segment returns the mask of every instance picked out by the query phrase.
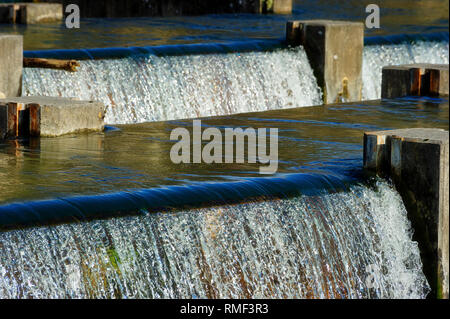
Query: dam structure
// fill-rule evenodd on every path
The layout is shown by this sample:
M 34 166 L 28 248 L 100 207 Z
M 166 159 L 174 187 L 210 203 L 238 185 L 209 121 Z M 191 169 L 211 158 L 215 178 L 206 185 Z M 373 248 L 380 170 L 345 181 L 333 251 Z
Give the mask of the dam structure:
M 286 38 L 286 24 L 303 29 L 312 24 L 306 6 L 294 1 L 291 15 L 224 15 L 128 20 L 120 20 L 138 30 L 143 24 L 172 22 L 174 36 L 161 41 L 153 31 L 138 33 L 150 43 L 143 45 L 130 34 L 112 42 L 106 32 L 102 41 L 87 29 L 81 45 L 68 38 L 66 47 L 56 38 L 49 48 L 35 48 L 29 35 L 40 26 L 17 26 L 24 39 L 23 58 L 34 58 L 76 60 L 80 65 L 75 72 L 37 67 L 23 67 L 21 86 L 0 101 L 0 107 L 14 103 L 34 106 L 34 100 L 51 105 L 58 100 L 76 105 L 95 104 L 88 118 L 95 118 L 95 128 L 88 131 L 70 130 L 52 137 L 8 136 L 0 140 L 0 298 L 168 298 L 201 299 L 207 298 L 402 299 L 448 298 L 448 285 L 436 285 L 434 265 L 449 265 L 435 254 L 446 242 L 441 230 L 435 234 L 434 218 L 423 227 L 433 229 L 432 249 L 427 256 L 417 235 L 420 228 L 411 216 L 411 204 L 396 180 L 367 169 L 368 154 L 363 137 L 371 132 L 388 135 L 390 130 L 433 129 L 443 134 L 449 130 L 449 94 L 385 94 L 383 76 L 391 66 L 426 64 L 448 71 L 449 55 L 448 33 L 438 25 L 430 33 L 428 24 L 412 32 L 392 33 L 368 32 L 356 15 L 350 27 L 358 30 L 357 49 L 348 55 L 358 67 L 349 75 L 340 69 L 333 87 L 326 84 L 333 80 L 332 68 L 346 56 L 337 45 L 338 54 L 321 53 L 328 69 L 318 73 L 318 63 L 312 61 L 307 42 L 291 43 Z M 252 155 L 245 152 L 239 162 L 176 164 L 169 159 L 174 142 L 170 137 L 172 131 L 181 127 L 194 134 L 194 120 L 201 120 L 201 129 L 216 128 L 222 133 L 228 128 L 278 129 L 278 172 L 267 176 L 258 174 L 261 163 L 248 161 Z M 326 32 L 323 44 L 341 31 L 342 19 L 329 9 L 323 17 L 314 12 Z M 238 40 L 229 24 L 246 18 L 247 27 Z M 381 151 L 370 158 L 390 158 L 376 135 L 370 146 Z M 118 21 L 91 18 L 82 22 L 115 26 Z M 445 229 L 445 214 L 432 214 Z M 48 26 L 62 36 L 68 31 Z M 51 108 L 41 115 L 51 119 Z M 420 185 L 411 189 L 412 193 L 421 192 Z M 211 28 L 209 20 L 218 20 Z M 428 173 L 428 166 L 419 167 Z
M 239 54 L 222 54 L 167 56 L 148 55 L 108 60 L 82 60 L 80 70 L 73 74 L 66 74 L 59 71 L 40 69 L 24 69 L 24 95 L 37 95 L 76 97 L 86 100 L 99 100 L 109 107 L 105 120 L 108 124 L 123 124 L 228 114 L 288 107 L 312 106 L 322 104 L 321 92 L 314 77 L 305 52 L 301 48 L 287 49 L 270 52 L 247 52 Z M 381 99 L 381 69 L 385 65 L 424 62 L 448 64 L 448 43 L 436 42 L 420 42 L 416 44 L 401 44 L 389 46 L 366 46 L 363 53 L 363 75 L 362 100 Z M 379 57 L 381 53 L 385 55 L 385 60 Z M 107 77 L 110 73 L 114 73 L 114 77 Z M 48 85 L 51 83 L 60 83 L 60 85 Z

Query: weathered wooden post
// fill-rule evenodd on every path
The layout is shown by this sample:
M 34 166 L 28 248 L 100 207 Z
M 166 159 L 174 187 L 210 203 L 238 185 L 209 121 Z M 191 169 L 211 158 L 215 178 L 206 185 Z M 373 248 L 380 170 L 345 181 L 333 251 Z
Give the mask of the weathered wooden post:
M 29 112 L 29 135 L 33 137 L 39 137 L 41 133 L 40 129 L 41 123 L 41 116 L 40 105 L 35 103 L 33 103 L 27 105 Z

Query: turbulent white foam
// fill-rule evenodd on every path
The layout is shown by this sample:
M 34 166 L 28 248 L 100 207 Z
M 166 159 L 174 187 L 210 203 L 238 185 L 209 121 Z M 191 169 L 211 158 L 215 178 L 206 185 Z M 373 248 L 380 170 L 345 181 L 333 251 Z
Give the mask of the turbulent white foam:
M 379 182 L 376 190 L 363 186 L 354 186 L 349 192 L 311 196 L 211 208 L 198 209 L 176 213 L 166 213 L 15 231 L 0 234 L 0 298 L 120 297 L 135 298 L 216 298 L 401 298 L 424 298 L 430 289 L 423 274 L 417 244 L 411 240 L 410 224 L 406 217 L 406 211 L 398 194 L 387 183 Z
M 381 98 L 381 86 L 382 70 L 383 66 L 416 63 L 428 63 L 449 64 L 449 42 L 426 42 L 420 41 L 413 44 L 373 45 L 364 47 L 363 60 L 363 100 L 372 100 Z
M 228 114 L 321 104 L 321 94 L 303 49 L 299 48 L 294 50 L 278 50 L 274 52 L 234 53 L 158 57 L 153 56 L 111 60 L 82 61 L 78 72 L 70 74 L 62 71 L 43 69 L 24 69 L 24 94 L 72 97 L 89 100 L 99 100 L 108 105 L 105 121 L 111 124 L 156 121 Z

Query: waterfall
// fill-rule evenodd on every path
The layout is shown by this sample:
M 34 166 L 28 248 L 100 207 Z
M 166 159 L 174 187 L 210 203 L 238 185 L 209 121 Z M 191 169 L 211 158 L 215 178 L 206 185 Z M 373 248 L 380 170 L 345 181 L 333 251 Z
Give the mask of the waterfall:
M 73 211 L 77 217 L 87 215 L 86 207 L 96 200 L 103 200 L 105 205 L 95 205 L 95 213 L 103 208 L 125 210 L 110 199 L 122 199 L 137 205 L 154 203 L 155 198 L 170 203 L 180 201 L 178 196 L 194 201 L 202 201 L 201 205 L 178 210 L 162 208 L 155 212 L 147 208 L 133 208 L 140 214 L 66 224 L 0 231 L 0 298 L 353 298 L 425 298 L 430 289 L 423 272 L 418 246 L 412 239 L 412 231 L 401 197 L 388 183 L 379 181 L 374 185 L 354 184 L 344 191 L 330 190 L 288 193 L 283 183 L 272 182 L 280 192 L 262 202 L 254 198 L 223 203 L 210 198 L 214 193 L 219 200 L 235 194 L 250 193 L 251 184 L 247 178 L 240 187 L 231 186 L 222 194 L 215 183 L 198 185 L 202 196 L 191 193 L 179 193 L 163 188 L 152 191 L 127 191 L 122 194 L 50 200 L 46 202 L 20 203 L 25 209 L 24 215 L 3 215 L 20 219 L 24 216 L 39 217 L 34 208 L 44 209 L 56 201 L 60 208 L 43 215 L 60 216 Z M 321 93 L 302 47 L 250 52 L 222 52 L 162 54 L 140 53 L 118 59 L 83 60 L 78 72 L 71 74 L 49 69 L 24 69 L 24 94 L 73 97 L 85 100 L 101 100 L 107 107 L 106 124 L 119 124 L 203 117 L 322 104 Z M 366 45 L 363 55 L 363 99 L 380 99 L 382 66 L 409 63 L 449 63 L 448 41 L 415 41 L 410 43 Z M 265 196 L 261 182 L 252 187 Z M 2 209 L 16 209 L 18 204 L 12 204 Z M 71 208 L 66 212 L 59 212 L 64 205 Z
M 279 49 L 262 52 L 227 53 L 183 54 L 183 52 L 173 52 L 169 55 L 147 54 L 139 54 L 121 59 L 81 61 L 81 66 L 78 72 L 71 74 L 62 71 L 43 69 L 24 69 L 24 95 L 41 95 L 71 97 L 86 100 L 101 100 L 108 108 L 105 120 L 107 124 L 125 124 L 211 116 L 294 107 L 322 105 L 321 94 L 304 50 L 300 47 L 295 49 Z M 383 66 L 398 64 L 421 63 L 449 63 L 449 41 L 416 41 L 411 43 L 367 45 L 364 49 L 363 58 L 363 100 L 379 99 L 381 95 L 381 70 Z
M 424 63 L 449 64 L 449 42 L 439 41 L 418 41 L 411 44 L 397 44 L 371 45 L 365 46 L 363 54 L 363 100 L 373 100 L 381 98 L 382 67 L 390 65 L 408 64 L 419 63 Z
M 387 183 L 379 181 L 374 186 L 354 185 L 346 192 L 326 192 L 258 202 L 251 202 L 174 212 L 169 211 L 153 214 L 18 230 L 0 233 L 0 298 L 72 298 L 95 297 L 120 298 L 245 298 L 424 298 L 430 289 L 423 274 L 417 243 L 411 240 L 412 233 L 401 198 Z
M 290 50 L 282 49 L 269 52 L 224 53 L 160 56 L 149 54 L 113 60 L 96 60 L 82 61 L 78 72 L 71 74 L 55 70 L 24 69 L 24 94 L 74 97 L 85 100 L 99 100 L 108 106 L 105 121 L 110 124 L 118 124 L 168 120 L 219 115 L 293 107 L 316 105 L 321 103 L 321 94 L 303 49 L 299 48 Z

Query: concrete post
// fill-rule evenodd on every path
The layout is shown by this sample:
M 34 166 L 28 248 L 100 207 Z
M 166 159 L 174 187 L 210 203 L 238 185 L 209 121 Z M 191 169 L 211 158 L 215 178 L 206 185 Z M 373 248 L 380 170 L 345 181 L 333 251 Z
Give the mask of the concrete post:
M 363 23 L 341 21 L 319 20 L 312 20 L 310 21 L 291 21 L 287 23 L 287 32 L 286 37 L 288 45 L 295 46 L 302 45 L 307 53 L 309 61 L 313 70 L 319 85 L 323 91 L 325 104 L 330 103 L 360 101 L 362 97 L 362 57 L 364 42 L 364 27 Z
M 406 96 L 448 96 L 449 92 L 449 65 L 433 64 L 411 64 L 409 65 L 388 66 L 383 68 L 382 73 L 382 98 L 394 98 Z
M 5 4 L 0 4 L 0 23 L 15 23 L 30 24 L 50 22 L 57 22 L 63 20 L 63 8 L 62 4 L 56 3 L 7 3 Z
M 14 24 L 20 20 L 20 14 L 19 16 L 20 9 L 20 5 L 16 4 L 0 4 L 0 23 L 10 23 Z
M 21 137 L 26 136 L 59 136 L 64 134 L 73 133 L 80 131 L 99 131 L 103 130 L 104 124 L 104 116 L 105 108 L 102 103 L 93 101 L 80 101 L 66 98 L 50 97 L 24 97 L 4 99 L 0 99 L 0 139 Z
M 449 200 L 448 196 L 449 182 L 449 131 L 438 129 L 400 129 L 402 130 L 383 131 L 364 133 L 364 164 L 366 168 L 391 177 L 402 197 L 414 230 L 414 240 L 418 241 L 422 259 L 424 272 L 432 289 L 433 297 L 444 298 L 449 298 Z
M 265 13 L 284 14 L 288 14 L 292 13 L 292 0 L 260 0 L 260 13 Z
M 22 86 L 23 50 L 23 40 L 22 36 L 14 35 L 0 34 L 0 98 L 21 96 Z

